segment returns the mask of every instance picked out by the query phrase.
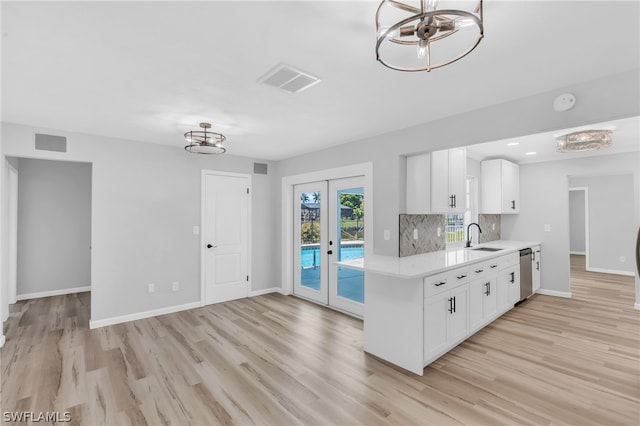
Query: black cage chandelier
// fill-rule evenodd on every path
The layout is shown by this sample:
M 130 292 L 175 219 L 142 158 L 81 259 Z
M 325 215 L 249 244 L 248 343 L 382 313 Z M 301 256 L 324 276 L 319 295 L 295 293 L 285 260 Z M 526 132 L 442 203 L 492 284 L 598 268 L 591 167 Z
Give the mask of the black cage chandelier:
M 226 138 L 224 135 L 207 130 L 211 128 L 211 123 L 200 123 L 198 126 L 204 130 L 198 131 L 189 131 L 184 134 L 185 139 L 188 143 L 184 149 L 191 153 L 204 154 L 222 154 L 226 152 L 226 149 L 222 145 Z
M 456 7 L 471 3 L 469 10 L 438 8 L 441 0 L 382 0 L 376 14 L 376 28 L 377 32 L 376 55 L 378 61 L 391 69 L 402 71 L 429 71 L 452 63 L 467 55 L 477 46 L 484 36 L 482 0 L 475 2 L 457 1 L 448 3 L 455 3 Z

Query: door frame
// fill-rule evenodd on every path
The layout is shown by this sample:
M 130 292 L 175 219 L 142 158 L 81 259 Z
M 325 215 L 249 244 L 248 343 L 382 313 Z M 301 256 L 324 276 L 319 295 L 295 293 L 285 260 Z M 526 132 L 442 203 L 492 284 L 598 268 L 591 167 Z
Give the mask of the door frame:
M 589 239 L 589 214 L 588 187 L 571 187 L 567 190 L 570 192 L 584 191 L 584 214 L 585 228 L 584 232 L 585 238 L 585 270 L 590 272 L 589 259 L 589 248 L 590 244 Z M 569 217 L 571 217 L 570 204 L 569 206 Z M 570 239 L 572 237 L 569 235 Z
M 5 159 L 7 168 L 7 221 L 8 227 L 7 231 L 8 247 L 8 263 L 7 267 L 8 275 L 8 304 L 15 304 L 17 301 L 17 261 L 18 205 L 18 183 L 19 175 L 17 170 Z
M 200 237 L 200 281 L 201 285 L 200 300 L 200 305 L 204 308 L 206 301 L 206 292 L 205 259 L 206 248 L 205 233 L 206 226 L 205 217 L 205 201 L 206 195 L 205 190 L 206 188 L 205 183 L 206 177 L 212 175 L 219 176 L 247 178 L 249 191 L 248 197 L 247 228 L 247 269 L 249 277 L 247 291 L 247 297 L 251 294 L 252 288 L 252 277 L 253 279 L 251 258 L 252 250 L 252 198 L 253 194 L 252 183 L 252 174 L 227 172 L 208 169 L 202 169 L 201 174 L 201 208 L 200 227 L 199 231 Z
M 282 236 L 281 243 L 281 260 L 282 293 L 288 295 L 293 293 L 294 268 L 293 261 L 294 242 L 293 229 L 294 220 L 293 213 L 293 203 L 294 185 L 324 180 L 329 180 L 359 176 L 363 176 L 365 196 L 370 207 L 365 209 L 364 216 L 365 223 L 371 224 L 365 228 L 365 258 L 374 254 L 373 212 L 374 208 L 373 183 L 373 162 L 367 162 L 341 167 L 282 177 L 281 198 L 281 231 Z

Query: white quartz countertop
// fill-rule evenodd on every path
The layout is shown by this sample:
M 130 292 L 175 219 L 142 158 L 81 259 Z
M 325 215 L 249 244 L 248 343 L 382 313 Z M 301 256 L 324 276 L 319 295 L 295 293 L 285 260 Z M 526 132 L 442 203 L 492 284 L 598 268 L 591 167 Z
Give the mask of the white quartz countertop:
M 540 242 L 513 241 L 506 240 L 498 240 L 465 248 L 460 247 L 418 255 L 400 257 L 376 255 L 370 256 L 365 259 L 358 259 L 336 262 L 339 266 L 371 273 L 409 279 L 425 277 L 454 268 L 472 264 L 482 261 L 518 251 L 525 248 L 539 246 Z M 493 247 L 502 249 L 498 251 L 490 251 L 472 250 L 478 247 Z

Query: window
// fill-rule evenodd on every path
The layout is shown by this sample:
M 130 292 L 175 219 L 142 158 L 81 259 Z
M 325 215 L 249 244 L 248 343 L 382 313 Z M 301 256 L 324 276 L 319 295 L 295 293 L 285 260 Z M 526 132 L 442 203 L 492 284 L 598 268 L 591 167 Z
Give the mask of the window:
M 477 216 L 477 212 L 476 177 L 468 177 L 465 182 L 465 213 L 447 214 L 445 218 L 445 240 L 447 245 L 455 246 L 463 244 L 466 240 L 466 226 L 476 220 Z M 478 239 L 477 235 L 472 235 L 475 242 L 477 243 Z M 475 233 L 475 227 L 472 231 Z

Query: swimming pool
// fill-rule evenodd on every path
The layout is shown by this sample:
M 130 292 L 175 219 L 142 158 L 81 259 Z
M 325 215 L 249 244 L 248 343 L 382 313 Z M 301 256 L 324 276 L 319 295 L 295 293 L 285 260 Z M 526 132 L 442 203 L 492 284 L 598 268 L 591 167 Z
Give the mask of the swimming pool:
M 320 249 L 316 246 L 301 247 L 301 266 L 303 269 L 320 266 Z M 364 257 L 364 247 L 361 245 L 343 245 L 340 250 L 339 257 L 337 260 L 348 260 Z
M 364 303 L 364 272 L 352 270 L 342 267 L 338 267 L 337 274 L 337 290 L 338 296 L 355 301 L 355 302 Z M 301 247 L 301 285 L 317 290 L 320 290 L 320 250 L 317 245 Z M 363 245 L 354 244 L 346 245 L 346 244 L 341 247 L 338 260 L 348 260 L 364 257 L 364 249 Z

